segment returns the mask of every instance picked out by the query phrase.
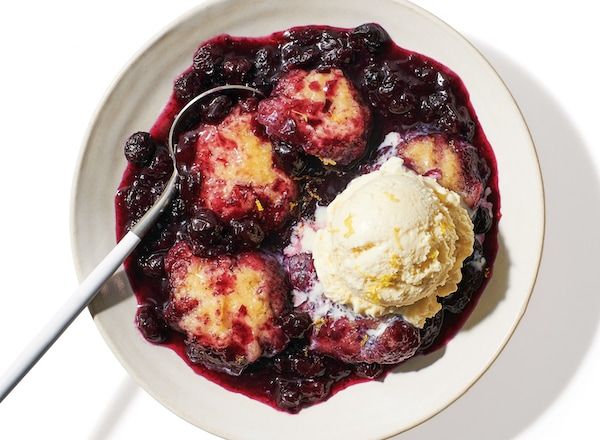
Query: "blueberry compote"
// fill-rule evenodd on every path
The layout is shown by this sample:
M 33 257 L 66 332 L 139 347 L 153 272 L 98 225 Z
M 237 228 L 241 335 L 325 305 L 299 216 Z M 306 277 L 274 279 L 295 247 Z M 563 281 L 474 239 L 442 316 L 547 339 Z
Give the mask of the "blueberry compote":
M 245 38 L 222 35 L 203 43 L 194 55 L 192 65 L 175 80 L 171 98 L 149 133 L 135 133 L 126 141 L 125 150 L 128 165 L 116 196 L 117 238 L 121 238 L 160 195 L 173 169 L 165 144 L 168 131 L 175 115 L 193 97 L 210 88 L 225 84 L 244 84 L 260 89 L 268 99 L 280 79 L 290 71 L 343 72 L 370 113 L 365 152 L 350 163 L 320 160 L 285 141 L 296 137 L 298 127 L 288 125 L 270 131 L 259 125 L 253 128 L 257 136 L 271 141 L 273 163 L 290 177 L 296 187 L 286 193 L 292 200 L 286 219 L 275 222 L 263 222 L 265 216 L 219 217 L 213 210 L 190 201 L 200 196 L 209 176 L 191 170 L 188 165 L 194 156 L 195 128 L 199 124 L 218 124 L 232 112 L 252 112 L 260 105 L 256 97 L 217 95 L 206 101 L 189 123 L 189 132 L 181 134 L 177 151 L 180 174 L 177 196 L 125 265 L 127 273 L 139 304 L 135 322 L 146 340 L 172 348 L 198 373 L 232 391 L 239 392 L 289 413 L 324 400 L 334 393 L 354 383 L 381 377 L 394 366 L 374 363 L 346 363 L 310 349 L 311 318 L 291 308 L 291 295 L 276 322 L 285 335 L 285 349 L 259 358 L 235 376 L 206 365 L 186 341 L 180 329 L 173 326 L 165 315 L 166 305 L 172 294 L 164 257 L 177 242 L 187 242 L 196 256 L 209 259 L 260 249 L 276 258 L 289 243 L 291 229 L 299 220 L 313 217 L 316 204 L 327 205 L 357 175 L 377 159 L 379 146 L 387 133 L 431 133 L 474 146 L 481 163 L 487 164 L 482 201 L 471 208 L 476 237 L 474 255 L 463 265 L 463 279 L 457 292 L 440 300 L 443 309 L 419 331 L 419 353 L 428 353 L 441 347 L 456 333 L 475 305 L 490 275 L 497 248 L 497 224 L 501 213 L 494 155 L 477 120 L 466 89 L 456 74 L 430 58 L 401 48 L 392 42 L 386 31 L 376 24 L 365 24 L 353 29 L 312 26 L 295 28 L 262 38 Z M 303 285 L 311 264 L 309 260 L 288 269 L 286 285 Z M 262 213 L 262 192 L 253 201 Z

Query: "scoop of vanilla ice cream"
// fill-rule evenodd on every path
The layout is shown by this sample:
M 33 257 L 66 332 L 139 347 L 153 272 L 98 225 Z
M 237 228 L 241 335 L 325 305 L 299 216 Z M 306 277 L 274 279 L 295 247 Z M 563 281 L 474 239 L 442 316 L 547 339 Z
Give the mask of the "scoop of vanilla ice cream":
M 406 320 L 419 327 L 423 326 L 425 319 L 435 315 L 440 308 L 436 297 L 447 295 L 455 291 L 460 280 L 462 263 L 472 253 L 474 237 L 473 226 L 467 211 L 461 204 L 460 196 L 438 184 L 434 179 L 421 176 L 407 169 L 400 158 L 391 157 L 376 171 L 355 178 L 341 194 L 326 208 L 324 227 L 316 231 L 311 245 L 316 272 L 324 288 L 324 294 L 333 301 L 349 305 L 358 313 L 376 316 L 392 313 L 402 314 Z

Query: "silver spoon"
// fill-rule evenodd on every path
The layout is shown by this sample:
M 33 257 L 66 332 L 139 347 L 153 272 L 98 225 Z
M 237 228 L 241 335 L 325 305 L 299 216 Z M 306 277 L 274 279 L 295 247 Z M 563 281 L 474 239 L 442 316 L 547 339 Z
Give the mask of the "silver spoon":
M 233 90 L 252 92 L 259 95 L 263 95 L 260 91 L 251 87 L 240 85 L 224 85 L 207 90 L 194 98 L 180 110 L 173 122 L 168 137 L 168 147 L 173 163 L 173 172 L 162 194 L 154 204 L 130 230 L 113 249 L 84 280 L 78 288 L 46 325 L 33 341 L 29 344 L 7 371 L 0 380 L 0 403 L 8 395 L 88 304 L 92 301 L 100 288 L 114 273 L 141 241 L 143 237 L 155 223 L 160 215 L 169 205 L 176 191 L 176 183 L 178 175 L 176 160 L 174 152 L 174 135 L 177 131 L 177 127 L 185 114 L 205 97 L 218 92 Z

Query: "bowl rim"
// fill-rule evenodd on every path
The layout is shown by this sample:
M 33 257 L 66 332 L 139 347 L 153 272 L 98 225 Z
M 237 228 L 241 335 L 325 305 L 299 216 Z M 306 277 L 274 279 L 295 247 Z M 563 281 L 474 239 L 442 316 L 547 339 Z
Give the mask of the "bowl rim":
M 387 434 L 381 439 L 388 439 L 421 425 L 446 409 L 469 391 L 493 365 L 507 345 L 527 311 L 539 274 L 545 242 L 546 223 L 547 219 L 544 182 L 539 157 L 532 134 L 523 113 L 511 91 L 494 66 L 470 40 L 450 25 L 432 13 L 408 0 L 387 0 L 407 7 L 434 22 L 472 48 L 488 66 L 507 92 L 519 114 L 528 138 L 536 167 L 540 190 L 539 204 L 540 222 L 538 229 L 538 239 L 540 244 L 535 263 L 535 270 L 530 278 L 526 298 L 504 339 L 486 364 L 459 393 L 440 407 L 430 410 L 428 414 L 399 430 Z M 92 113 L 79 149 L 71 185 L 69 218 L 70 242 L 71 252 L 77 280 L 82 281 L 86 275 L 81 266 L 81 258 L 76 246 L 78 233 L 76 224 L 77 208 L 77 193 L 81 177 L 82 166 L 86 159 L 91 138 L 95 131 L 98 118 L 107 104 L 113 97 L 116 87 L 129 70 L 138 63 L 141 57 L 160 43 L 173 29 L 200 12 L 215 5 L 235 2 L 240 0 L 205 0 L 200 4 L 191 8 L 166 24 L 135 52 L 127 62 L 123 65 L 109 85 Z M 148 393 L 170 411 L 187 422 L 223 439 L 226 434 L 218 432 L 206 426 L 200 426 L 191 422 L 175 408 L 165 405 L 138 374 L 134 368 L 130 368 L 128 361 L 118 352 L 104 328 L 94 316 L 88 306 L 88 311 L 108 347 L 129 375 Z

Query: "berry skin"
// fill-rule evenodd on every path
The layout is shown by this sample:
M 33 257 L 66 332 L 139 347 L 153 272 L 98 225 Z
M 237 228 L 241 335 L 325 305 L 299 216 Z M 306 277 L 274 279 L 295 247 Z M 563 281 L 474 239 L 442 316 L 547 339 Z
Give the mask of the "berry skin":
M 294 413 L 299 411 L 302 406 L 312 403 L 324 400 L 329 394 L 333 381 L 316 378 L 299 380 L 279 378 L 276 378 L 274 383 L 277 406 L 290 412 Z
M 368 23 L 356 27 L 351 33 L 352 41 L 360 47 L 364 47 L 371 53 L 377 53 L 383 50 L 391 41 L 389 34 L 379 25 L 374 23 Z
M 200 74 L 207 77 L 220 75 L 223 61 L 223 48 L 216 44 L 212 43 L 208 43 L 201 46 L 196 52 L 193 58 L 193 70 Z
M 256 247 L 264 240 L 265 234 L 259 223 L 251 219 L 243 219 L 241 220 L 231 220 L 230 225 L 235 243 L 242 249 L 246 249 Z
M 164 255 L 160 253 L 155 253 L 143 257 L 139 259 L 138 264 L 145 275 L 146 275 L 152 278 L 161 278 L 164 274 Z
M 248 58 L 244 57 L 230 57 L 224 61 L 223 66 L 223 74 L 228 84 L 242 84 L 246 82 L 248 78 L 253 67 L 252 62 Z
M 307 330 L 311 327 L 312 321 L 308 314 L 300 312 L 293 312 L 281 318 L 281 326 L 284 331 L 290 338 L 297 339 L 302 338 L 305 334 Z
M 285 258 L 285 264 L 292 287 L 300 291 L 308 291 L 314 282 L 315 282 L 316 274 L 312 257 L 310 253 L 301 253 Z
M 284 376 L 291 377 L 311 378 L 322 377 L 326 372 L 326 366 L 322 356 L 309 350 L 303 349 L 277 355 L 273 360 L 274 366 L 277 371 Z
M 440 333 L 442 328 L 444 315 L 443 309 L 433 317 L 427 319 L 424 326 L 421 330 L 421 345 L 419 349 L 420 351 L 424 351 L 431 347 Z
M 137 308 L 135 321 L 138 328 L 142 334 L 149 342 L 158 343 L 164 342 L 168 337 L 168 329 L 161 315 L 154 305 L 147 304 Z
M 184 104 L 190 101 L 191 99 L 200 94 L 205 87 L 203 75 L 194 70 L 186 71 L 176 79 L 173 88 L 176 99 Z
M 211 100 L 204 107 L 203 105 L 204 120 L 211 123 L 220 122 L 229 112 L 231 108 L 232 104 L 231 98 L 226 95 L 220 95 L 215 97 Z
M 374 379 L 381 375 L 384 371 L 384 370 L 381 364 L 374 363 L 368 364 L 370 363 L 360 363 L 355 366 L 355 372 L 358 376 L 363 378 Z
M 487 233 L 491 228 L 493 223 L 493 219 L 489 209 L 484 208 L 480 207 L 477 212 L 473 221 L 474 227 L 474 234 Z
M 188 221 L 187 230 L 190 237 L 193 241 L 201 245 L 209 245 L 217 242 L 223 229 L 223 226 L 220 220 L 212 210 L 201 208 L 197 208 L 192 218 Z
M 124 153 L 126 158 L 129 162 L 139 166 L 142 166 L 148 163 L 152 158 L 156 150 L 156 146 L 150 134 L 145 132 L 136 132 L 127 139 L 124 148 Z
M 461 313 L 466 307 L 470 301 L 474 293 L 478 291 L 482 284 L 484 279 L 483 271 L 470 264 L 465 264 L 463 268 L 463 277 L 458 286 L 458 290 L 442 299 L 442 304 L 444 309 L 452 313 L 457 314 Z

